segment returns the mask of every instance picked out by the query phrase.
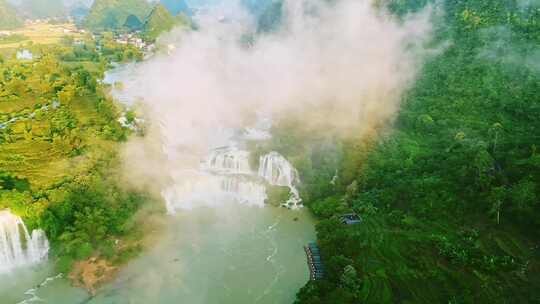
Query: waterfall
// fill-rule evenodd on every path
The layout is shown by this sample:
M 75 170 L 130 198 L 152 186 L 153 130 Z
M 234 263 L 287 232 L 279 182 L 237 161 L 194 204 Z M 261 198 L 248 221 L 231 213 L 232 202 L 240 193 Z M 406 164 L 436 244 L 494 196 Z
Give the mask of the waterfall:
M 238 203 L 244 204 L 258 206 L 262 207 L 267 199 L 266 189 L 263 185 L 250 181 L 243 181 L 237 178 L 233 177 L 229 177 L 222 180 L 222 190 L 232 196 Z
M 249 164 L 249 152 L 240 150 L 233 146 L 229 146 L 213 150 L 202 164 L 200 170 L 179 170 L 170 176 L 174 181 L 173 185 L 163 191 L 161 196 L 165 199 L 168 212 L 172 214 L 181 209 L 191 209 L 202 206 L 215 207 L 229 202 L 262 207 L 268 198 L 264 184 L 259 182 L 261 177 L 271 185 L 288 187 L 290 192 L 289 199 L 281 205 L 291 209 L 297 209 L 302 207 L 300 195 L 296 186 L 299 182 L 298 173 L 289 161 L 277 152 L 272 152 L 261 157 L 258 173 L 251 170 Z
M 234 147 L 230 148 L 224 148 L 216 149 L 211 152 L 203 166 L 207 170 L 219 173 L 240 174 L 251 174 L 252 172 L 250 168 L 249 161 L 249 152 L 238 149 Z
M 268 198 L 264 181 L 271 185 L 277 186 L 288 187 L 290 195 L 287 201 L 282 203 L 283 208 L 297 209 L 302 207 L 300 195 L 295 185 L 299 184 L 298 172 L 287 159 L 277 152 L 272 152 L 261 157 L 258 170 L 252 170 L 250 164 L 250 152 L 237 148 L 247 146 L 246 141 L 266 140 L 270 138 L 271 119 L 260 117 L 256 125 L 250 128 L 237 129 L 220 127 L 214 129 L 215 133 L 209 132 L 207 140 L 210 151 L 199 164 L 199 168 L 172 169 L 170 173 L 171 185 L 163 190 L 161 194 L 166 203 L 168 213 L 173 214 L 182 209 L 192 209 L 198 207 L 215 207 L 232 202 L 252 206 L 264 206 Z M 168 133 L 164 123 L 162 127 L 164 140 L 162 147 L 169 160 L 178 159 L 185 159 L 191 155 L 201 159 L 199 152 L 194 148 L 193 152 L 177 148 L 188 142 L 198 142 L 189 136 L 198 132 L 186 132 L 186 136 L 178 137 L 174 134 Z M 189 125 L 178 125 L 177 129 L 185 129 L 196 128 Z
M 263 178 L 267 181 L 272 185 L 292 187 L 297 181 L 298 174 L 295 168 L 291 165 L 289 161 L 285 159 L 282 155 L 276 152 L 270 152 L 260 158 L 259 176 Z
M 167 209 L 170 214 L 174 214 L 177 210 L 184 209 L 191 209 L 202 206 L 211 207 L 219 206 L 230 202 L 254 206 L 263 207 L 267 198 L 266 190 L 264 186 L 241 176 L 227 175 L 217 175 L 190 171 L 183 174 L 177 174 L 174 178 L 175 184 L 161 193 L 166 202 Z
M 30 234 L 21 218 L 8 211 L 0 211 L 0 273 L 8 272 L 15 268 L 35 264 L 47 258 L 49 247 L 49 243 L 43 230 L 33 230 Z
M 290 197 L 282 206 L 293 209 L 297 209 L 302 207 L 301 200 L 298 190 L 295 185 L 299 183 L 298 172 L 287 159 L 277 152 L 272 152 L 260 157 L 260 164 L 258 174 L 270 184 L 276 186 L 285 186 L 290 188 Z

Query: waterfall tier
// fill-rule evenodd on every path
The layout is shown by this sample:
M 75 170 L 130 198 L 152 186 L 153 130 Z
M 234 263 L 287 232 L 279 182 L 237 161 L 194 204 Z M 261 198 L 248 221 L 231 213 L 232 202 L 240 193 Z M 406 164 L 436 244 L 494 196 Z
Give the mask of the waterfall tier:
M 192 209 L 196 207 L 205 206 L 209 207 L 216 206 L 229 202 L 262 207 L 267 199 L 266 190 L 264 186 L 248 179 L 237 176 L 205 174 L 202 173 L 198 174 L 176 178 L 177 182 L 171 187 L 163 191 L 162 195 L 165 199 L 168 212 L 172 214 L 181 209 Z
M 276 186 L 285 186 L 290 188 L 290 197 L 282 206 L 293 209 L 297 209 L 302 207 L 301 203 L 302 201 L 295 185 L 299 183 L 298 172 L 287 159 L 277 152 L 272 152 L 260 157 L 260 162 L 258 174 L 270 184 Z
M 252 170 L 250 166 L 250 152 L 237 148 L 246 146 L 246 141 L 266 140 L 270 138 L 271 120 L 260 117 L 257 123 L 253 128 L 236 129 L 220 127 L 214 129 L 215 133 L 210 132 L 205 140 L 210 148 L 214 147 L 201 163 L 199 169 L 184 170 L 180 169 L 175 172 L 171 172 L 172 185 L 161 192 L 166 203 L 168 212 L 172 214 L 181 209 L 191 209 L 201 206 L 218 206 L 229 202 L 233 202 L 253 206 L 263 206 L 267 200 L 266 185 L 288 187 L 290 194 L 289 199 L 281 205 L 291 209 L 297 209 L 302 207 L 300 195 L 296 187 L 299 183 L 298 172 L 287 159 L 277 152 L 271 152 L 261 157 L 258 170 Z M 176 134 L 167 133 L 168 128 L 162 125 L 165 140 L 162 147 L 169 159 L 185 159 L 196 155 L 199 160 L 200 152 L 180 149 L 182 143 L 198 141 L 188 137 L 176 138 Z M 190 125 L 172 128 L 189 130 Z M 197 134 L 197 132 L 186 132 L 188 134 Z
M 259 176 L 263 178 L 272 185 L 279 186 L 284 186 L 291 187 L 298 182 L 298 174 L 296 170 L 288 160 L 280 154 L 276 152 L 271 152 L 260 157 Z
M 49 251 L 49 243 L 43 230 L 33 230 L 30 234 L 21 218 L 8 211 L 0 211 L 0 273 L 7 272 L 19 267 L 31 265 L 38 263 L 46 259 Z
M 222 148 L 213 150 L 207 158 L 203 165 L 203 169 L 218 173 L 235 174 L 251 174 L 252 172 L 250 168 L 249 161 L 249 152 L 245 151 L 233 147 L 231 148 Z

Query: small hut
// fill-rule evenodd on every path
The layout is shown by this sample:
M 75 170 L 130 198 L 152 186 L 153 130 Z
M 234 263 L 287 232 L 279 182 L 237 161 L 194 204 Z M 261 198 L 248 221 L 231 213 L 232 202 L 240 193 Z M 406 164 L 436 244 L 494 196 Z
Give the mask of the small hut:
M 345 214 L 341 216 L 341 222 L 344 224 L 349 225 L 353 225 L 361 223 L 362 221 L 361 217 L 357 214 L 355 213 L 351 213 L 349 214 Z

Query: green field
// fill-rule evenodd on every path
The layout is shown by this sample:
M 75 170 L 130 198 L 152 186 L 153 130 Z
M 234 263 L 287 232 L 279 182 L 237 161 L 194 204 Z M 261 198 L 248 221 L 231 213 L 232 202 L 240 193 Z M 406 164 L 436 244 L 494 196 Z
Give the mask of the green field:
M 15 36 L 19 38 L 12 42 L 6 41 L 2 42 L 0 39 L 0 49 L 15 49 L 30 44 L 28 43 L 47 45 L 57 44 L 63 37 L 68 36 L 79 38 L 84 36 L 78 32 L 74 24 L 70 23 L 56 24 L 52 24 L 45 22 L 33 22 L 31 23 L 26 23 L 24 27 L 10 31 L 11 35 Z

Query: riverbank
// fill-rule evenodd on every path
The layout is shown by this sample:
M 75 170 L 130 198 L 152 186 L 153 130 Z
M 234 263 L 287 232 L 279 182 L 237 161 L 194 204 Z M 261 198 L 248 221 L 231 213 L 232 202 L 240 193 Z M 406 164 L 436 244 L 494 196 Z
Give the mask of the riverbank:
M 89 257 L 89 258 L 75 262 L 67 277 L 73 286 L 81 288 L 87 291 L 91 297 L 96 295 L 100 288 L 114 281 L 118 275 L 132 260 L 137 259 L 140 255 L 149 250 L 157 243 L 161 241 L 161 235 L 165 229 L 165 209 L 161 200 L 157 199 L 148 198 L 138 211 L 132 218 L 132 230 L 124 236 L 113 238 L 114 250 Z

